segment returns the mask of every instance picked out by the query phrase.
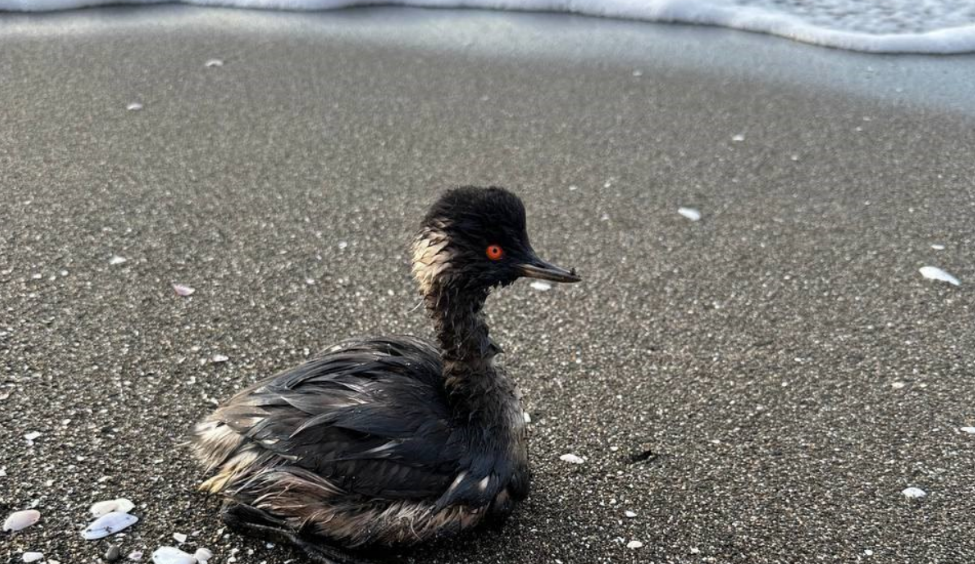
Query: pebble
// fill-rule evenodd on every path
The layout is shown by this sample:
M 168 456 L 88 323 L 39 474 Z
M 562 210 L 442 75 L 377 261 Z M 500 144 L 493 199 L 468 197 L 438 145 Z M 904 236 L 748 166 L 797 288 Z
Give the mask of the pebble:
M 960 431 L 970 434 L 975 434 L 975 427 L 962 427 L 961 426 Z
M 692 221 L 698 221 L 702 218 L 700 211 L 694 208 L 680 207 L 677 212 L 684 217 Z
M 128 260 L 125 258 L 117 255 L 112 257 L 109 260 L 109 264 L 112 265 L 117 265 L 124 264 Z
M 127 105 L 126 109 L 130 111 L 138 111 L 144 108 L 142 104 L 137 102 L 134 102 Z
M 229 357 L 225 355 L 219 354 L 217 354 L 212 357 L 212 362 L 215 363 L 223 363 L 229 361 Z
M 37 552 L 24 552 L 22 556 L 23 562 L 28 563 L 38 561 L 43 559 L 44 557 L 43 553 Z
M 185 534 L 179 533 L 175 533 L 171 536 L 173 536 L 174 540 L 181 544 L 185 543 L 187 539 L 187 535 Z
M 106 552 L 104 559 L 108 562 L 113 562 L 117 561 L 120 557 L 120 548 L 116 545 L 111 545 Z
M 745 140 L 745 135 L 743 134 L 736 134 L 731 137 L 732 141 L 737 142 L 741 142 Z
M 205 67 L 210 68 L 218 67 L 222 67 L 224 64 L 223 60 L 219 59 L 210 59 L 205 62 Z
M 624 513 L 625 517 L 630 518 L 634 518 L 638 515 L 634 512 L 629 510 L 626 510 Z
M 584 459 L 574 454 L 569 454 L 565 454 L 560 456 L 560 460 L 574 464 L 584 464 Z
M 627 548 L 634 549 L 638 549 L 643 547 L 644 546 L 642 542 L 637 540 L 632 540 L 626 544 Z

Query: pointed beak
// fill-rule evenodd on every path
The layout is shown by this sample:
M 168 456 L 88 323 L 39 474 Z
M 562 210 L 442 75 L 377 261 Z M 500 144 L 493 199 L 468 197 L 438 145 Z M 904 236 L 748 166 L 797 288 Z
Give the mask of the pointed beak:
M 573 283 L 580 282 L 581 278 L 576 274 L 575 269 L 567 270 L 563 268 L 544 261 L 533 254 L 531 260 L 519 267 L 522 276 L 564 283 Z

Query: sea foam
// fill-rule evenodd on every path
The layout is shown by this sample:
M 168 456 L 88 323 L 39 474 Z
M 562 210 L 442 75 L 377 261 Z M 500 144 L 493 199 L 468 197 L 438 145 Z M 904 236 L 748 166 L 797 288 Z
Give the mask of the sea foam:
M 783 0 L 417 0 L 176 0 L 185 4 L 299 11 L 328 10 L 355 6 L 378 5 L 397 5 L 438 8 L 474 8 L 504 10 L 558 12 L 623 19 L 718 26 L 774 35 L 812 44 L 863 52 L 949 54 L 975 51 L 975 4 L 962 6 L 951 0 L 813 0 L 807 2 L 790 2 Z M 111 4 L 160 4 L 168 0 L 0 0 L 0 11 L 52 11 Z

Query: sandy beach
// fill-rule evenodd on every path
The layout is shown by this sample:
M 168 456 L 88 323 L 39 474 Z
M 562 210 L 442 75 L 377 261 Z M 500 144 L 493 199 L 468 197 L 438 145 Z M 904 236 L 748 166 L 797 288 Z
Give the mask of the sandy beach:
M 113 542 L 126 554 L 174 543 L 173 532 L 190 535 L 183 549 L 212 549 L 215 563 L 284 564 L 299 554 L 224 532 L 217 501 L 193 491 L 203 476 L 182 444 L 191 425 L 234 390 L 290 366 L 350 334 L 430 333 L 409 274 L 406 245 L 422 213 L 439 189 L 458 184 L 504 185 L 523 195 L 535 248 L 552 261 L 579 269 L 585 283 L 541 292 L 522 282 L 494 296 L 488 306 L 492 328 L 532 415 L 533 494 L 505 528 L 398 556 L 396 561 L 422 563 L 596 563 L 969 562 L 975 560 L 975 433 L 975 363 L 973 334 L 975 126 L 975 57 L 880 56 L 842 52 L 736 31 L 557 15 L 383 8 L 304 14 L 164 6 L 0 18 L 0 405 L 0 516 L 36 505 L 41 523 L 0 542 L 0 555 L 13 562 L 32 549 L 64 564 L 96 561 Z M 97 542 L 81 539 L 91 502 L 128 497 L 140 522 L 121 535 Z M 962 281 L 959 287 L 920 276 L 921 266 L 940 267 Z M 679 207 L 699 209 L 700 222 L 679 215 Z M 193 286 L 192 297 L 176 296 L 172 284 Z M 908 500 L 901 491 L 919 487 L 927 496 Z M 559 459 L 569 452 L 585 459 L 579 466 Z

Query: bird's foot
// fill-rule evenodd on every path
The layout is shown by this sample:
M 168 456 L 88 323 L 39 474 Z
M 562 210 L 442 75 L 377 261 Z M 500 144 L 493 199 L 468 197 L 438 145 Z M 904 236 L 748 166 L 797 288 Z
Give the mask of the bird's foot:
M 246 505 L 235 503 L 227 503 L 222 510 L 222 519 L 229 528 L 243 534 L 282 544 L 291 545 L 302 550 L 311 562 L 318 564 L 375 564 L 369 561 L 358 558 L 344 550 L 326 544 L 325 539 L 301 534 L 288 527 L 285 522 L 262 510 Z

